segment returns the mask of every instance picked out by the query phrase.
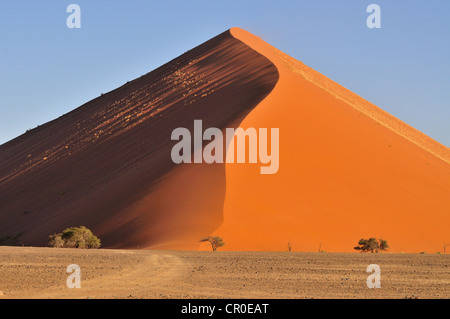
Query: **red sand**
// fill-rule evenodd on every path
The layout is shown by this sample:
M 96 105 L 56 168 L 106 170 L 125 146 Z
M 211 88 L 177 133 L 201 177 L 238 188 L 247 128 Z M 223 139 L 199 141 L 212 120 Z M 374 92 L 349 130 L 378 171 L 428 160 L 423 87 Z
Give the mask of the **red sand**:
M 150 73 L 84 105 L 76 110 L 0 146 L 0 240 L 29 245 L 45 245 L 47 236 L 69 226 L 84 225 L 93 229 L 102 239 L 105 247 L 130 248 L 208 249 L 207 245 L 198 243 L 199 238 L 213 233 L 223 237 L 226 243 L 224 250 L 287 250 L 288 240 L 296 251 L 351 251 L 361 237 L 384 237 L 394 252 L 442 251 L 444 242 L 450 242 L 450 162 L 449 149 L 245 31 L 233 28 Z M 170 132 L 177 127 L 192 127 L 194 119 L 202 119 L 205 127 L 280 128 L 280 169 L 276 175 L 259 175 L 260 164 L 187 164 L 175 167 L 170 160 Z

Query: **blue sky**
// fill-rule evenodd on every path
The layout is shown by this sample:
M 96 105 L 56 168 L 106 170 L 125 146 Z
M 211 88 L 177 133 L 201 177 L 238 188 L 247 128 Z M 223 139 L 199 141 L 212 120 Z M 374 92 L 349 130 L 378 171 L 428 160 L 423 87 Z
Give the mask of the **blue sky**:
M 231 27 L 238 26 L 251 32 L 288 54 L 320 72 L 445 145 L 450 147 L 450 0 L 411 1 L 373 0 L 320 0 L 227 0 L 158 1 L 154 0 L 70 0 L 17 0 L 0 2 L 0 144 L 5 142 L 37 126 L 68 112 L 92 99 L 152 70 Z M 81 29 L 68 29 L 66 8 L 71 2 L 81 6 Z M 368 29 L 366 8 L 371 2 L 381 6 L 381 29 Z

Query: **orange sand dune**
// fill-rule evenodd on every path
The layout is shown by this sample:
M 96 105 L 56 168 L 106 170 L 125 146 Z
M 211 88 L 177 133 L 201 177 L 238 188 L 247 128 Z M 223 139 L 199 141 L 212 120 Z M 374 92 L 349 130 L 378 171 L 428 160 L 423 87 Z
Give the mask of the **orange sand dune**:
M 275 63 L 281 77 L 272 93 L 242 121 L 241 127 L 280 127 L 280 169 L 277 175 L 260 175 L 256 166 L 252 168 L 242 165 L 226 165 L 226 177 L 227 187 L 224 208 L 224 222 L 215 233 L 225 238 L 227 243 L 224 249 L 235 250 L 287 250 L 288 240 L 296 251 L 351 251 L 360 238 L 376 237 L 388 240 L 391 250 L 398 252 L 442 251 L 444 242 L 450 242 L 450 163 L 449 149 L 414 129 L 351 92 L 243 30 L 235 28 L 231 33 L 236 37 Z
M 296 251 L 351 251 L 361 237 L 384 237 L 395 252 L 440 251 L 444 242 L 450 242 L 450 160 L 449 149 L 242 29 L 233 28 L 146 75 L 92 101 L 61 117 L 0 146 L 0 244 L 45 245 L 48 235 L 69 226 L 86 225 L 101 237 L 105 248 L 208 249 L 207 245 L 197 242 L 201 237 L 212 234 L 222 236 L 226 243 L 224 250 L 287 250 L 288 240 Z M 204 127 L 280 128 L 280 169 L 276 175 L 260 175 L 260 164 L 186 164 L 175 166 L 170 159 L 172 129 L 179 127 L 193 128 L 193 119 L 202 119 Z

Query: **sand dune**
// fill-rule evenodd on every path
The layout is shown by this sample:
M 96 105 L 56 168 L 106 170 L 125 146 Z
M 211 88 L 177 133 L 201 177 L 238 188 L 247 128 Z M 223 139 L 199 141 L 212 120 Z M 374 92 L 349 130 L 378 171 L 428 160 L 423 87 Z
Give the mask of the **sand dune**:
M 200 237 L 211 234 L 221 235 L 226 242 L 225 250 L 286 250 L 289 240 L 296 251 L 351 251 L 360 238 L 373 236 L 387 239 L 393 252 L 441 251 L 445 242 L 450 242 L 450 156 L 447 148 L 322 75 L 245 31 L 233 28 L 152 72 L 94 100 L 63 116 L 0 146 L 0 238 L 5 244 L 45 245 L 47 236 L 68 226 L 83 225 L 92 228 L 109 248 L 209 249 L 197 242 Z M 202 119 L 205 127 L 280 128 L 280 170 L 274 175 L 259 175 L 259 164 L 186 164 L 175 167 L 170 158 L 172 130 L 177 127 L 192 128 L 194 119 Z
M 263 176 L 247 166 L 226 165 L 227 191 L 224 207 L 224 222 L 216 233 L 227 239 L 226 250 L 284 250 L 289 240 L 296 251 L 316 251 L 320 248 L 327 251 L 351 251 L 360 238 L 377 237 L 387 239 L 393 252 L 443 251 L 443 242 L 450 242 L 450 180 L 449 149 L 414 129 L 334 82 L 245 31 L 232 28 L 232 34 L 275 63 L 281 77 L 272 93 L 253 110 L 242 123 L 241 127 L 280 127 L 280 171 L 274 176 Z
M 5 243 L 23 245 L 46 245 L 48 235 L 73 225 L 86 225 L 101 237 L 105 247 L 130 248 L 155 246 L 176 242 L 176 247 L 197 248 L 199 237 L 212 232 L 221 224 L 225 189 L 225 166 L 220 165 L 179 168 L 173 164 L 170 154 L 172 148 L 171 133 L 176 127 L 186 127 L 192 130 L 194 119 L 202 119 L 205 127 L 225 128 L 235 125 L 272 90 L 278 79 L 278 71 L 269 60 L 226 32 L 175 59 L 165 65 L 94 100 L 61 117 L 0 146 L 0 238 Z

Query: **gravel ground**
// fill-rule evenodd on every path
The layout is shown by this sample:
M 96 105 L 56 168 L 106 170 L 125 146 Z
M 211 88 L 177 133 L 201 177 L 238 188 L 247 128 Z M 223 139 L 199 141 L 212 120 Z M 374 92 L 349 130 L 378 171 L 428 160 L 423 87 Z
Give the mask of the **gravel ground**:
M 19 247 L 0 247 L 0 298 L 187 298 L 300 298 L 446 298 L 450 298 L 450 255 L 422 254 L 404 254 L 314 253 L 284 252 L 224 252 L 117 250 L 87 250 Z M 69 289 L 66 284 L 67 276 L 66 267 L 74 263 L 81 267 L 81 289 Z M 378 264 L 381 270 L 381 289 L 369 289 L 366 282 L 369 275 L 365 270 L 369 264 Z

